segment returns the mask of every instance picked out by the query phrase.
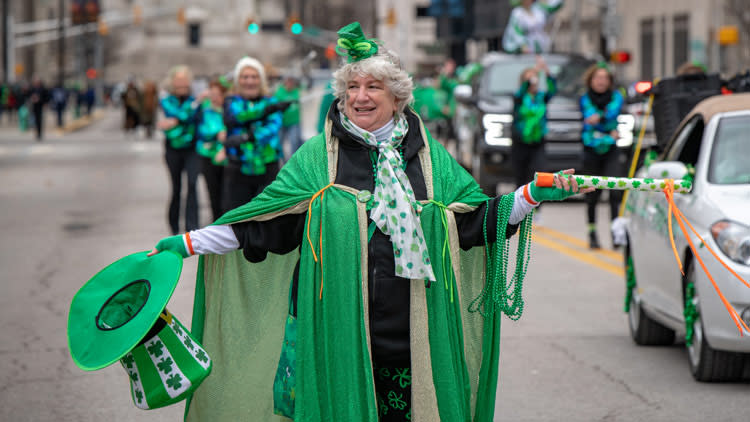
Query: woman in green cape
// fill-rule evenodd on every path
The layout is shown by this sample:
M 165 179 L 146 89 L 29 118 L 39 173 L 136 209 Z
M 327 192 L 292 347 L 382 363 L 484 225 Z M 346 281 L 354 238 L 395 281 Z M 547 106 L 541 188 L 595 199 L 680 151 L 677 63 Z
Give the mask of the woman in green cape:
M 522 309 L 520 290 L 524 269 L 517 270 L 514 290 L 505 285 L 506 240 L 521 228 L 521 263 L 528 255 L 529 215 L 538 201 L 563 199 L 579 191 L 573 179 L 555 175 L 556 188 L 539 188 L 533 182 L 508 195 L 487 199 L 471 176 L 431 137 L 411 108 L 413 83 L 395 55 L 363 35 L 358 22 L 340 29 L 339 51 L 349 62 L 334 74 L 336 99 L 329 110 L 324 132 L 305 143 L 261 194 L 204 229 L 160 240 L 151 254 L 170 249 L 185 256 L 200 255 L 192 331 L 212 357 L 214 370 L 187 404 L 186 420 L 240 420 L 351 421 L 489 421 L 493 420 L 499 348 L 499 323 L 501 312 L 517 319 Z

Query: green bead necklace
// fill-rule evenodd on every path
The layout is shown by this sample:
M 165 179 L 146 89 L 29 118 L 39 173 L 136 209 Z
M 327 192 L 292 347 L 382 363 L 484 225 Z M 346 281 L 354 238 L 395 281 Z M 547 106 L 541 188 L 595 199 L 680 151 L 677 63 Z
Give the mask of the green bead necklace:
M 491 316 L 498 310 L 506 315 L 512 320 L 517 320 L 521 317 L 524 307 L 524 301 L 522 295 L 523 284 L 527 271 L 531 253 L 531 244 L 530 240 L 532 225 L 533 210 L 521 222 L 514 274 L 511 280 L 507 279 L 508 263 L 508 253 L 510 249 L 510 240 L 505 238 L 508 222 L 514 203 L 514 194 L 509 194 L 501 197 L 498 204 L 496 238 L 495 243 L 489 243 L 487 239 L 487 220 L 489 205 L 489 199 L 486 204 L 483 228 L 486 256 L 486 282 L 479 296 L 473 300 L 469 308 L 469 312 L 479 312 L 485 317 Z

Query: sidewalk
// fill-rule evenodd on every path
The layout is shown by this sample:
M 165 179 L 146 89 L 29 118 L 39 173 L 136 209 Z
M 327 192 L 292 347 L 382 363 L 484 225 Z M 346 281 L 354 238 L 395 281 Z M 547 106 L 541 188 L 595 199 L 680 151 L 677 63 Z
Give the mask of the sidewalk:
M 84 115 L 78 118 L 73 118 L 71 111 L 65 114 L 64 126 L 61 128 L 57 128 L 57 117 L 55 112 L 51 110 L 45 110 L 44 115 L 44 139 L 50 138 L 54 139 L 85 128 L 104 117 L 106 114 L 105 110 L 101 108 L 95 108 L 90 116 Z M 25 131 L 21 131 L 18 125 L 17 114 L 14 121 L 9 120 L 7 115 L 4 112 L 0 124 L 0 140 L 23 139 L 23 138 L 36 139 L 35 127 L 31 126 Z

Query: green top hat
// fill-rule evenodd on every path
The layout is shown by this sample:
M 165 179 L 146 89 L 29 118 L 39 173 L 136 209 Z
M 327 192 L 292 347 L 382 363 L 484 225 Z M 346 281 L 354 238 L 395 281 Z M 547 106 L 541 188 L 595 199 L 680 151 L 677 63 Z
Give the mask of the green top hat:
M 103 269 L 93 277 L 77 292 L 72 301 L 68 319 L 68 343 L 72 358 L 79 368 L 90 371 L 101 369 L 119 360 L 138 344 L 154 325 L 176 287 L 182 267 L 182 257 L 170 251 L 166 251 L 147 258 L 147 252 L 140 252 L 123 257 Z
M 359 22 L 353 22 L 341 28 L 337 33 L 339 37 L 337 43 L 336 52 L 340 55 L 348 57 L 348 63 L 356 62 L 374 56 L 378 51 L 378 44 L 373 40 L 366 38 Z

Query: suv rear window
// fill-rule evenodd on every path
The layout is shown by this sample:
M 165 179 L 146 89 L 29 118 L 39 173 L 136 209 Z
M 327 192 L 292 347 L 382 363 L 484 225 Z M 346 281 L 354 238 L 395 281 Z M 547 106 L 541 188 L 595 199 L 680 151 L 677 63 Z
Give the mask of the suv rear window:
M 520 76 L 524 69 L 535 66 L 535 62 L 530 60 L 524 60 L 522 61 L 512 61 L 492 64 L 487 70 L 485 78 L 483 81 L 485 92 L 491 96 L 504 95 L 512 95 L 517 91 L 520 85 Z M 576 60 L 570 60 L 562 63 L 548 63 L 551 73 L 557 79 L 558 93 L 567 96 L 573 96 L 582 94 L 584 86 L 582 76 L 585 72 L 592 62 Z

